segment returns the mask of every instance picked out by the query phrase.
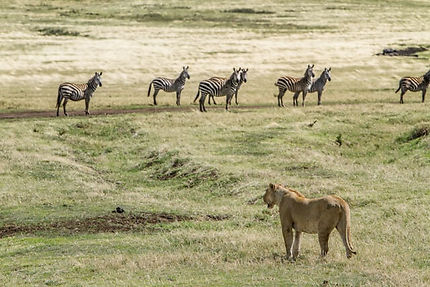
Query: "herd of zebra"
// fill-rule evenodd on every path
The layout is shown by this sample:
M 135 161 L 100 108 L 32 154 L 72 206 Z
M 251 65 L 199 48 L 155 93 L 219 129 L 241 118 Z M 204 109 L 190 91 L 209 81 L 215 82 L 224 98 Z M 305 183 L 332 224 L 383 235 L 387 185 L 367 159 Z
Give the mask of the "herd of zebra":
M 199 98 L 199 108 L 201 112 L 207 112 L 204 104 L 207 96 L 209 105 L 211 98 L 215 105 L 215 97 L 226 97 L 226 110 L 228 110 L 234 95 L 235 103 L 238 104 L 237 98 L 239 90 L 242 84 L 247 82 L 247 75 L 248 69 L 238 68 L 240 69 L 233 68 L 233 72 L 228 78 L 220 77 L 214 77 L 200 82 L 194 102 Z M 279 92 L 277 96 L 279 107 L 284 107 L 283 97 L 287 90 L 294 93 L 293 100 L 293 105 L 298 107 L 298 97 L 302 92 L 302 106 L 304 106 L 305 100 L 307 93 L 318 92 L 318 105 L 321 104 L 322 93 L 327 82 L 331 80 L 331 68 L 325 68 L 318 79 L 314 79 L 315 75 L 313 71 L 314 65 L 308 65 L 303 77 L 298 78 L 289 76 L 280 77 L 275 83 L 278 88 Z M 97 72 L 90 78 L 86 84 L 62 83 L 58 89 L 57 106 L 57 116 L 59 116 L 59 110 L 62 103 L 64 114 L 67 117 L 66 106 L 68 100 L 77 101 L 85 99 L 85 114 L 89 115 L 89 104 L 92 96 L 98 86 L 102 86 L 101 76 L 103 72 Z M 179 76 L 175 79 L 160 77 L 153 79 L 150 83 L 148 91 L 148 98 L 150 95 L 152 86 L 154 87 L 153 100 L 153 104 L 157 105 L 156 97 L 161 89 L 166 92 L 176 92 L 176 104 L 180 106 L 180 101 L 181 93 L 185 85 L 186 79 L 191 79 L 188 70 L 189 66 L 184 66 Z M 408 90 L 413 92 L 422 91 L 422 103 L 425 100 L 426 90 L 429 85 L 430 79 L 430 70 L 421 77 L 404 77 L 400 79 L 398 88 L 396 93 L 401 89 L 400 101 L 403 105 L 403 96 Z

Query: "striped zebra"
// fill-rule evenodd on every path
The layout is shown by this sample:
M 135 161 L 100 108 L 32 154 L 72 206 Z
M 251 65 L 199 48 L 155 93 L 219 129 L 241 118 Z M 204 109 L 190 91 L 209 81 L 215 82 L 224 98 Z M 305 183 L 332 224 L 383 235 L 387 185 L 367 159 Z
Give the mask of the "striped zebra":
M 66 107 L 68 100 L 79 101 L 85 99 L 85 114 L 89 116 L 89 104 L 92 96 L 98 86 L 102 87 L 101 75 L 102 77 L 102 72 L 99 73 L 95 72 L 95 75 L 91 78 L 90 78 L 86 84 L 76 84 L 67 82 L 60 84 L 58 89 L 57 106 L 56 104 L 57 112 L 57 116 L 59 116 L 59 109 L 63 100 L 63 107 L 64 115 L 67 116 Z
M 248 68 L 246 69 L 239 68 L 240 74 L 240 80 L 236 89 L 236 91 L 234 95 L 236 105 L 238 105 L 237 97 L 238 93 L 239 90 L 242 84 L 247 82 L 247 76 Z M 215 98 L 213 95 L 210 95 L 208 99 L 208 104 L 210 104 L 210 99 L 212 98 L 214 104 L 216 105 Z M 229 105 L 231 105 L 231 101 L 233 97 L 232 97 L 229 102 Z M 219 78 L 217 77 L 212 77 L 215 78 Z
M 298 101 L 297 99 L 301 91 L 303 96 L 302 106 L 304 106 L 305 97 L 312 84 L 312 79 L 315 75 L 314 76 L 313 69 L 314 65 L 308 65 L 308 66 L 304 74 L 304 77 L 300 78 L 296 78 L 288 76 L 284 76 L 278 79 L 275 85 L 279 88 L 278 101 L 278 107 L 284 107 L 283 100 L 284 93 L 288 90 L 294 92 L 293 103 L 294 106 L 298 106 Z
M 206 111 L 204 104 L 207 95 L 217 97 L 226 96 L 226 110 L 228 110 L 228 106 L 231 99 L 236 91 L 238 84 L 240 81 L 240 71 L 233 68 L 233 72 L 229 78 L 214 77 L 210 79 L 199 82 L 198 92 L 194 100 L 194 102 L 200 97 L 199 103 L 200 111 L 205 113 Z
M 330 74 L 331 70 L 331 66 L 329 69 L 325 68 L 318 79 L 312 81 L 312 83 L 311 87 L 308 92 L 311 93 L 318 92 L 318 105 L 321 105 L 321 99 L 322 93 L 326 84 L 327 80 L 330 81 L 331 81 L 331 76 Z
M 430 69 L 427 73 L 420 77 L 403 77 L 399 82 L 399 88 L 397 89 L 395 93 L 396 93 L 400 90 L 401 90 L 400 101 L 401 104 L 403 104 L 403 97 L 405 93 L 409 90 L 413 92 L 422 91 L 422 102 L 424 103 L 425 99 L 426 91 L 430 81 Z
M 153 103 L 157 106 L 156 97 L 158 93 L 160 89 L 166 92 L 176 92 L 176 105 L 180 106 L 180 101 L 181 93 L 184 88 L 186 79 L 190 79 L 190 74 L 189 76 L 188 70 L 189 66 L 184 66 L 182 71 L 179 76 L 175 79 L 171 79 L 160 77 L 158 77 L 152 80 L 149 86 L 148 93 L 148 97 L 150 96 L 151 86 L 154 86 Z

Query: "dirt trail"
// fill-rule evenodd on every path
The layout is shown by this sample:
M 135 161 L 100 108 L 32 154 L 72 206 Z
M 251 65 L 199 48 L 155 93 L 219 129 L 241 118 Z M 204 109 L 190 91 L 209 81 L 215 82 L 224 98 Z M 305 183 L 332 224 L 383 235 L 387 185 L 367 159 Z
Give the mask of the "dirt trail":
M 131 109 L 107 109 L 95 110 L 91 111 L 91 116 L 104 115 L 126 114 L 133 113 L 151 113 L 174 112 L 185 112 L 198 111 L 198 106 L 164 107 L 158 107 L 150 106 L 145 108 Z M 9 119 L 37 118 L 43 118 L 56 117 L 56 110 L 50 111 L 24 111 L 16 112 L 0 113 L 0 120 Z M 232 107 L 231 110 L 240 109 L 261 109 L 269 107 L 265 105 L 257 105 L 253 106 L 240 106 Z M 70 116 L 85 116 L 84 112 L 74 111 L 76 112 L 68 112 Z M 224 105 L 219 105 L 217 106 L 209 106 L 208 111 L 215 109 L 225 109 Z M 60 117 L 64 117 L 64 115 L 60 113 Z
M 76 219 L 72 219 L 64 221 L 58 221 L 47 223 L 30 224 L 26 225 L 20 225 L 13 223 L 6 224 L 0 227 L 0 238 L 22 234 L 34 234 L 42 232 L 51 232 L 64 234 L 83 233 L 118 232 L 137 232 L 151 227 L 147 226 L 156 224 L 177 222 L 184 221 L 220 221 L 228 219 L 229 215 L 216 215 L 210 214 L 206 215 L 194 216 L 180 215 L 165 213 L 139 212 L 141 213 L 134 213 L 122 214 L 112 213 L 88 218 Z

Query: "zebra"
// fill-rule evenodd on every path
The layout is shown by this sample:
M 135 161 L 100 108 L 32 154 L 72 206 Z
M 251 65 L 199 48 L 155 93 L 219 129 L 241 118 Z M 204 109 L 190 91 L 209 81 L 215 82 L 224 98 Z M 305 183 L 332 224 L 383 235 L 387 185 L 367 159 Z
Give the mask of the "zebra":
M 153 103 L 157 106 L 156 97 L 160 89 L 166 92 L 176 92 L 176 105 L 180 106 L 180 101 L 181 93 L 184 88 L 186 79 L 190 79 L 190 74 L 189 76 L 188 70 L 189 66 L 184 66 L 182 71 L 179 76 L 175 79 L 171 79 L 160 77 L 158 77 L 152 80 L 149 86 L 148 93 L 148 97 L 150 96 L 151 86 L 154 86 Z
M 329 69 L 325 68 L 318 79 L 312 81 L 312 83 L 311 87 L 308 92 L 311 93 L 318 92 L 318 105 L 321 105 L 321 99 L 322 93 L 326 84 L 327 80 L 330 81 L 331 81 L 331 76 L 330 74 L 331 70 L 331 66 Z
M 228 112 L 228 106 L 231 99 L 236 91 L 238 84 L 240 81 L 240 71 L 233 68 L 233 72 L 229 78 L 225 78 L 215 77 L 200 82 L 199 85 L 197 94 L 193 102 L 195 102 L 200 96 L 199 105 L 201 112 L 206 112 L 206 107 L 205 109 L 204 102 L 207 95 L 212 96 L 226 96 L 226 109 Z
M 394 92 L 396 93 L 400 90 L 401 90 L 400 101 L 401 104 L 403 104 L 403 97 L 405 93 L 409 90 L 413 92 L 422 91 L 422 103 L 424 103 L 425 99 L 426 91 L 430 81 L 430 69 L 427 73 L 420 77 L 404 77 L 400 79 L 398 89 Z
M 67 82 L 60 84 L 58 89 L 57 106 L 56 104 L 57 112 L 56 116 L 59 116 L 59 109 L 63 100 L 63 107 L 64 115 L 67 116 L 66 107 L 68 100 L 79 101 L 85 99 L 85 114 L 89 116 L 89 104 L 93 94 L 98 86 L 102 87 L 101 75 L 102 77 L 102 73 L 95 72 L 95 75 L 91 78 L 90 78 L 86 84 L 76 84 Z
M 314 76 L 313 69 L 314 65 L 308 65 L 308 66 L 304 74 L 304 77 L 300 78 L 296 78 L 288 76 L 284 76 L 280 78 L 275 82 L 275 86 L 277 86 L 279 90 L 278 99 L 278 107 L 284 107 L 283 100 L 284 93 L 288 90 L 294 92 L 293 103 L 294 106 L 298 106 L 298 101 L 297 99 L 301 91 L 303 93 L 303 99 L 302 106 L 304 106 L 304 102 L 306 95 L 312 84 L 312 79 L 315 75 Z
M 238 105 L 237 97 L 238 93 L 239 90 L 242 84 L 247 82 L 247 76 L 248 68 L 245 69 L 239 68 L 240 74 L 240 80 L 236 89 L 236 91 L 234 95 L 236 105 Z M 212 94 L 208 98 L 208 104 L 210 104 L 210 99 L 212 98 L 214 104 L 216 105 L 215 98 Z M 232 97 L 229 102 L 229 105 L 231 105 L 231 101 L 233 97 Z M 215 78 L 219 78 L 217 77 L 212 77 L 211 79 Z

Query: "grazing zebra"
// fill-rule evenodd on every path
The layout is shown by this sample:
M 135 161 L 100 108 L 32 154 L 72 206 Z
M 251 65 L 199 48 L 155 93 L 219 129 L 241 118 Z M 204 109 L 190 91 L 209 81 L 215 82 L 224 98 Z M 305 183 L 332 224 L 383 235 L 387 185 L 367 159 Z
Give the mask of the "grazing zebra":
M 186 79 L 190 79 L 190 74 L 189 76 L 188 70 L 189 66 L 184 66 L 182 71 L 179 76 L 175 79 L 171 79 L 160 77 L 158 77 L 152 80 L 149 86 L 148 93 L 148 97 L 150 96 L 151 88 L 152 84 L 154 86 L 153 103 L 157 106 L 156 97 L 160 89 L 166 92 L 176 92 L 176 105 L 180 106 L 180 99 L 181 93 L 184 88 L 185 83 Z
M 326 84 L 327 80 L 330 81 L 331 81 L 331 74 L 330 76 L 331 66 L 328 70 L 326 67 L 318 79 L 312 81 L 312 83 L 311 87 L 308 92 L 311 93 L 318 92 L 318 105 L 321 105 L 321 99 L 322 93 Z
M 248 68 L 246 69 L 239 68 L 240 74 L 240 80 L 236 89 L 236 91 L 234 95 L 236 105 L 238 105 L 237 97 L 238 93 L 239 90 L 242 84 L 247 82 L 247 76 Z M 216 105 L 215 98 L 212 94 L 208 98 L 208 104 L 210 104 L 210 99 L 212 98 L 214 104 Z M 229 105 L 231 105 L 231 103 L 232 97 L 229 102 Z M 213 77 L 210 79 L 219 78 L 217 77 Z
M 420 77 L 403 77 L 399 82 L 399 88 L 397 89 L 395 93 L 396 93 L 400 90 L 401 90 L 400 101 L 401 104 L 403 104 L 403 97 L 405 93 L 409 90 L 413 92 L 422 91 L 422 102 L 424 103 L 425 99 L 426 91 L 430 81 L 430 69 L 427 73 Z
M 88 115 L 89 113 L 89 106 L 90 100 L 93 94 L 98 86 L 102 87 L 101 75 L 102 77 L 102 72 L 98 73 L 96 72 L 94 76 L 85 84 L 63 83 L 59 86 L 58 91 L 57 106 L 56 104 L 57 112 L 57 116 L 59 116 L 59 109 L 64 98 L 63 107 L 64 115 L 67 116 L 66 107 L 68 100 L 79 101 L 85 99 L 85 114 Z
M 278 107 L 284 107 L 283 100 L 284 93 L 288 90 L 294 92 L 293 103 L 294 106 L 298 106 L 298 101 L 297 99 L 301 91 L 303 93 L 303 99 L 302 106 L 304 106 L 305 97 L 312 84 L 312 79 L 315 75 L 314 76 L 313 69 L 314 65 L 308 66 L 304 74 L 304 77 L 300 78 L 296 78 L 288 76 L 280 77 L 275 84 L 279 89 L 278 100 Z
M 220 97 L 222 96 L 226 96 L 226 110 L 228 110 L 228 106 L 231 99 L 236 91 L 238 84 L 240 80 L 240 71 L 233 68 L 233 72 L 229 78 L 214 77 L 210 79 L 202 81 L 199 84 L 198 92 L 194 100 L 194 102 L 200 97 L 199 103 L 200 103 L 199 107 L 201 112 L 206 112 L 204 104 L 207 95 L 212 96 Z

